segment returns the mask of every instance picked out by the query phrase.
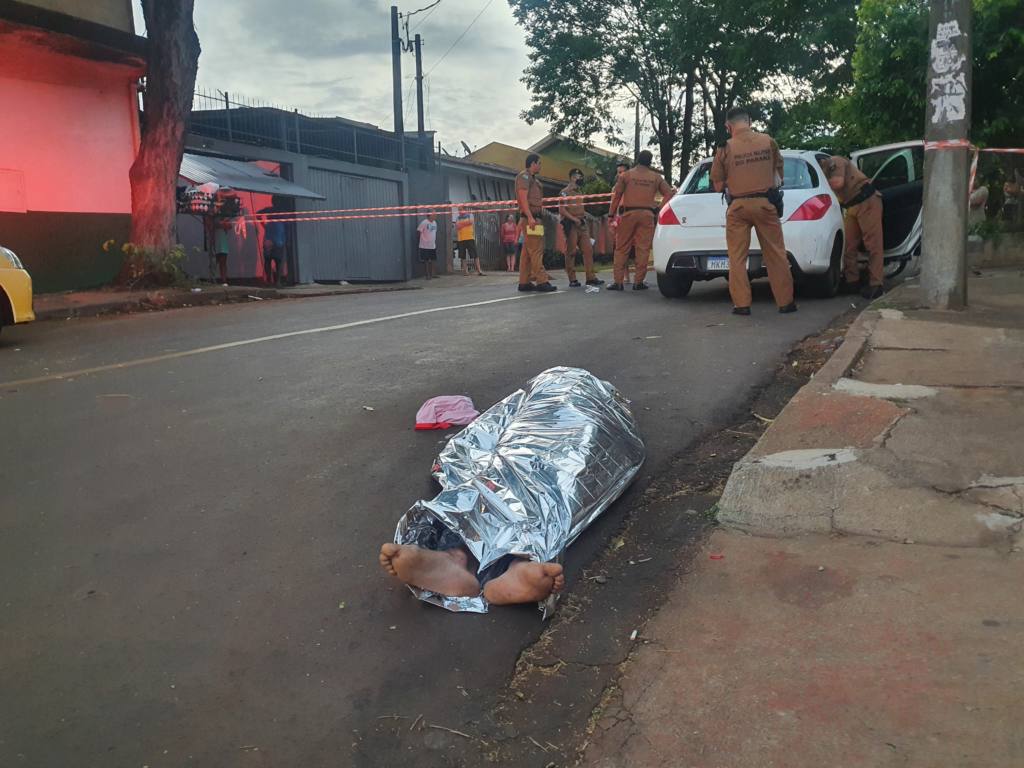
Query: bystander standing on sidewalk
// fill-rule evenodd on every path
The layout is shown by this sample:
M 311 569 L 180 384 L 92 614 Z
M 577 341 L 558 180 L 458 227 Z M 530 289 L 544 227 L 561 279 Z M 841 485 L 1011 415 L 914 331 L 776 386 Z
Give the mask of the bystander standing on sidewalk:
M 481 269 L 480 261 L 475 240 L 475 223 L 474 216 L 464 208 L 460 207 L 455 223 L 457 232 L 457 242 L 459 257 L 462 263 L 462 271 L 464 276 L 469 276 L 469 259 L 474 260 L 476 271 L 479 276 L 485 276 Z
M 509 214 L 502 225 L 501 234 L 502 249 L 506 260 L 506 272 L 514 272 L 516 269 L 516 264 L 517 250 L 516 245 L 518 234 L 518 230 L 513 213 Z
M 436 241 L 437 231 L 437 225 L 434 213 L 429 213 L 420 223 L 417 230 L 419 234 L 419 259 L 424 266 L 426 280 L 433 279 L 437 257 Z

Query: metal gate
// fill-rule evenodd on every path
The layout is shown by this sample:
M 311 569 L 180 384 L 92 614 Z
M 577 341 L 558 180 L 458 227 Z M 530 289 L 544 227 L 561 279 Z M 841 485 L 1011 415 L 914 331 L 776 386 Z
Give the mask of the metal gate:
M 309 255 L 313 281 L 356 280 L 387 281 L 404 280 L 406 276 L 402 218 L 368 218 L 351 221 L 310 222 L 312 251 Z M 401 205 L 401 186 L 399 182 L 354 175 L 318 168 L 310 168 L 304 184 L 327 199 L 313 202 L 313 210 L 331 210 L 396 206 Z

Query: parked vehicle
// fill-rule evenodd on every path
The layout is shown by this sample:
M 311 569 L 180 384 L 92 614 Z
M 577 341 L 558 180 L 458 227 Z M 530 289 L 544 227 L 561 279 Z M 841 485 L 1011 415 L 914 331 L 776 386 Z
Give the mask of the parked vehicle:
M 654 259 L 659 288 L 664 296 L 671 298 L 686 297 L 694 282 L 727 277 L 729 268 L 725 234 L 726 203 L 721 194 L 715 192 L 710 180 L 712 158 L 705 158 L 695 165 L 682 184 L 681 191 L 661 210 L 654 241 Z M 785 202 L 782 219 L 787 252 L 796 283 L 815 296 L 827 298 L 836 295 L 842 276 L 842 257 L 844 245 L 842 210 L 817 161 L 827 155 L 819 152 L 783 150 Z M 853 158 L 882 191 L 885 211 L 883 220 L 887 273 L 896 275 L 920 252 L 923 151 L 923 142 L 910 142 L 856 152 Z M 756 234 L 752 234 L 747 270 L 751 279 L 767 276 Z
M 0 246 L 0 330 L 3 326 L 33 321 L 35 317 L 33 309 L 33 294 L 31 277 L 13 251 Z

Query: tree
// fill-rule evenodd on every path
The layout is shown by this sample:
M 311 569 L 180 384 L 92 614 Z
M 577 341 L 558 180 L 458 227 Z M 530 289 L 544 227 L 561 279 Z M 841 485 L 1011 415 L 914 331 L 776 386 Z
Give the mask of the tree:
M 848 60 L 854 37 L 854 0 L 789 1 L 783 0 L 626 0 L 612 4 L 590 0 L 509 0 L 532 51 L 524 79 L 534 98 L 525 120 L 549 120 L 555 129 L 583 141 L 599 131 L 611 137 L 617 130 L 614 107 L 626 100 L 638 100 L 648 114 L 663 169 L 671 179 L 676 157 L 685 169 L 702 143 L 706 148 L 724 138 L 725 112 L 740 102 L 756 107 L 801 83 L 805 90 L 833 87 L 832 82 L 849 78 Z M 832 25 L 831 35 L 821 27 Z
M 863 0 L 858 10 L 856 49 L 852 59 L 853 88 L 833 99 L 824 98 L 806 116 L 805 125 L 830 125 L 833 144 L 845 149 L 923 138 L 926 109 L 926 80 L 929 51 L 928 34 L 929 6 L 927 0 Z M 1024 5 L 1017 0 L 973 0 L 974 55 L 972 141 L 989 146 L 1013 146 L 1020 141 L 1020 127 L 1024 122 L 1024 51 Z
M 528 45 L 533 49 L 524 79 L 533 94 L 532 106 L 522 114 L 529 124 L 541 119 L 549 122 L 555 131 L 583 141 L 603 132 L 613 144 L 622 145 L 615 136 L 618 126 L 614 116 L 614 107 L 635 99 L 647 113 L 659 148 L 662 167 L 667 176 L 671 176 L 675 146 L 679 135 L 679 106 L 686 93 L 684 77 L 674 58 L 677 48 L 667 31 L 664 0 L 626 0 L 612 4 L 596 0 L 508 0 L 519 23 L 526 31 Z
M 175 190 L 184 148 L 186 123 L 191 108 L 201 48 L 193 23 L 194 0 L 142 0 L 142 9 L 147 31 L 149 48 L 141 142 L 137 157 L 130 170 L 132 197 L 132 258 L 127 259 L 120 278 L 122 282 L 137 280 L 148 268 L 139 261 L 162 262 L 174 248 Z

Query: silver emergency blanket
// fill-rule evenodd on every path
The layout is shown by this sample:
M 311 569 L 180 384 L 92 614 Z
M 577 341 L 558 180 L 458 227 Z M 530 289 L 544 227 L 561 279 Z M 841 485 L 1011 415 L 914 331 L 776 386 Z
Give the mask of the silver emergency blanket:
M 443 489 L 432 501 L 420 501 L 398 521 L 395 543 L 423 546 L 425 541 L 436 541 L 440 525 L 457 534 L 479 563 L 479 574 L 508 554 L 540 562 L 559 562 L 565 549 L 629 486 L 644 462 L 646 450 L 628 402 L 612 385 L 581 369 L 561 367 L 542 372 L 525 387 L 490 408 L 448 442 L 434 465 L 433 474 Z M 412 588 L 418 598 L 450 610 L 485 613 L 489 606 L 483 596 L 454 598 Z M 550 600 L 541 606 L 546 615 L 555 603 Z

